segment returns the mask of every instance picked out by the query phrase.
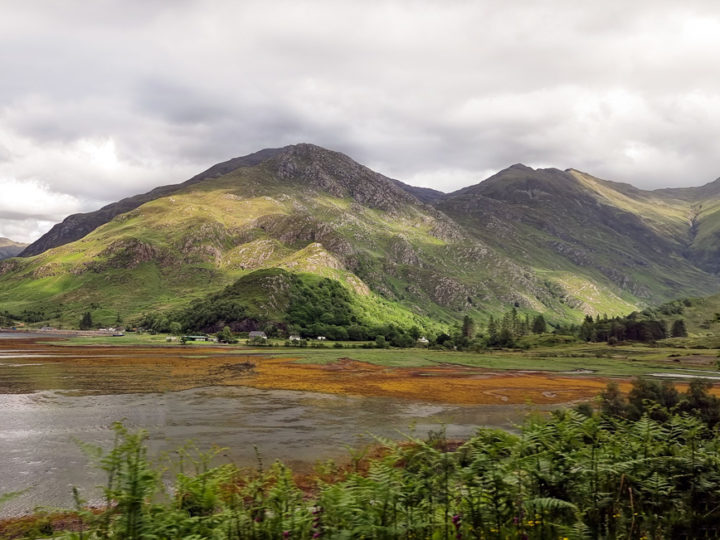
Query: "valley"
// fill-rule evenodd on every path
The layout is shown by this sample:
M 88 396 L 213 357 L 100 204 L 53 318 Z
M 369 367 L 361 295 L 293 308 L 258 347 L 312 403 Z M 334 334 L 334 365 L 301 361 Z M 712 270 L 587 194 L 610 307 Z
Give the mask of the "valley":
M 14 537 L 29 537 L 33 527 L 61 530 L 101 527 L 121 492 L 102 500 L 100 469 L 89 472 L 80 447 L 94 456 L 106 455 L 105 469 L 129 477 L 136 466 L 147 472 L 148 490 L 141 503 L 151 512 L 190 516 L 186 529 L 233 512 L 248 527 L 275 538 L 281 525 L 308 537 L 310 512 L 342 510 L 342 501 L 381 473 L 417 483 L 413 452 L 433 457 L 431 480 L 443 466 L 463 494 L 468 455 L 530 474 L 523 457 L 530 450 L 557 464 L 565 454 L 550 431 L 566 433 L 560 441 L 614 440 L 612 461 L 638 441 L 637 430 L 655 430 L 669 456 L 688 449 L 683 433 L 704 433 L 720 422 L 720 370 L 719 181 L 701 187 L 644 191 L 575 170 L 534 169 L 517 163 L 480 183 L 449 194 L 411 186 L 372 171 L 343 154 L 306 144 L 262 151 L 219 164 L 185 182 L 118 201 L 94 212 L 69 216 L 38 240 L 0 261 L 0 371 L 0 405 L 10 413 L 0 434 L 8 493 L 0 511 L 6 517 L 28 513 L 37 504 L 79 508 L 51 519 L 41 513 L 0 522 L 0 534 L 18 527 Z M 562 535 L 580 521 L 563 497 L 527 483 L 550 504 L 527 527 L 552 514 Z M 303 492 L 276 527 L 257 520 L 275 501 L 299 492 Z M 212 478 L 201 520 L 184 506 L 202 478 Z M 473 523 L 472 530 L 519 532 L 511 513 L 496 513 L 496 525 Z M 191 453 L 206 472 L 186 476 L 183 468 Z M 253 489 L 231 510 L 225 494 Z M 174 474 L 179 499 L 159 494 Z M 610 475 L 607 490 L 624 490 L 626 480 Z M 590 524 L 595 503 L 584 501 L 583 520 Z M 68 484 L 79 484 L 82 502 L 74 501 Z M 587 447 L 577 448 L 578 462 L 587 467 Z M 709 456 L 716 439 L 703 438 L 703 452 Z M 264 493 L 282 485 L 282 494 L 266 501 Z M 122 512 L 108 520 L 118 527 L 129 514 Z M 655 525 L 648 505 L 643 531 Z M 658 473 L 651 467 L 642 470 L 643 483 Z M 496 488 L 512 499 L 517 495 L 509 485 Z M 634 518 L 626 516 L 622 525 L 634 531 Z M 621 510 L 605 508 L 605 515 L 619 517 Z M 693 496 L 677 485 L 677 498 Z M 630 496 L 644 497 L 642 484 Z M 434 522 L 417 530 L 437 530 Z M 164 526 L 158 517 L 148 527 Z
M 716 223 L 720 223 L 720 189 L 716 181 L 702 187 L 648 191 L 599 179 L 576 170 L 536 169 L 517 164 L 476 185 L 448 194 L 415 188 L 376 173 L 340 153 L 306 144 L 262 151 L 217 165 L 185 182 L 119 201 L 93 213 L 72 215 L 14 258 L 0 262 L 0 307 L 6 318 L 31 324 L 73 328 L 87 311 L 98 326 L 136 326 L 148 312 L 162 331 L 194 303 L 234 302 L 234 315 L 219 310 L 214 320 L 195 321 L 192 330 L 218 331 L 226 324 L 238 330 L 251 330 L 270 325 L 285 333 L 294 324 L 286 311 L 292 303 L 287 291 L 293 276 L 300 276 L 305 285 L 324 278 L 338 284 L 347 295 L 348 318 L 326 323 L 347 328 L 351 323 L 370 329 L 386 324 L 420 328 L 423 333 L 441 333 L 467 315 L 484 322 L 514 306 L 523 314 L 544 314 L 550 325 L 580 323 L 585 315 L 623 315 L 677 298 L 706 296 L 718 292 Z

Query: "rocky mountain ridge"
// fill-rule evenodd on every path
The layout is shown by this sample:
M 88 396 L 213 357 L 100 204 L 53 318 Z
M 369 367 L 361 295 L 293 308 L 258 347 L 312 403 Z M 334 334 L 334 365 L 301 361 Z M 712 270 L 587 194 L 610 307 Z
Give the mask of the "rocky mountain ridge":
M 22 253 L 24 257 L 0 263 L 0 302 L 23 309 L 51 309 L 59 304 L 78 311 L 88 302 L 108 304 L 108 312 L 124 311 L 130 315 L 181 303 L 220 290 L 253 271 L 275 268 L 324 276 L 342 282 L 365 308 L 359 312 L 411 320 L 418 318 L 450 322 L 467 313 L 483 318 L 513 306 L 521 310 L 546 313 L 551 320 L 577 320 L 587 313 L 625 313 L 642 306 L 678 297 L 711 294 L 720 288 L 716 271 L 720 244 L 714 241 L 720 226 L 720 198 L 711 187 L 648 191 L 599 179 L 575 170 L 533 169 L 517 163 L 476 185 L 448 194 L 404 184 L 363 167 L 347 156 L 312 145 L 303 144 L 277 149 L 270 149 L 222 163 L 181 184 L 166 186 L 107 206 L 97 212 L 70 216 Z

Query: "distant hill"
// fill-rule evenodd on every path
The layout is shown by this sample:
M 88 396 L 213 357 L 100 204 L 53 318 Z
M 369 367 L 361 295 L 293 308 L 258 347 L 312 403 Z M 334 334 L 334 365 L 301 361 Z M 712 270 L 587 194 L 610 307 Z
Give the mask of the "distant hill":
M 16 242 L 4 237 L 0 237 L 0 260 L 1 260 L 17 256 L 27 245 L 27 244 Z
M 711 187 L 648 191 L 603 180 L 575 170 L 535 169 L 517 164 L 476 185 L 449 194 L 411 186 L 372 171 L 342 154 L 305 143 L 256 153 L 219 164 L 185 182 L 119 201 L 95 212 L 70 216 L 22 252 L 23 258 L 0 262 L 0 304 L 12 312 L 31 311 L 49 322 L 72 325 L 84 311 L 92 309 L 94 320 L 112 322 L 119 316 L 127 320 L 149 312 L 173 316 L 197 301 L 206 309 L 228 309 L 226 318 L 247 318 L 230 322 L 245 327 L 260 324 L 263 312 L 274 321 L 290 321 L 293 293 L 322 298 L 323 277 L 340 284 L 350 295 L 341 319 L 347 315 L 349 324 L 448 325 L 469 314 L 481 320 L 515 306 L 521 313 L 545 313 L 550 321 L 580 321 L 585 314 L 620 314 L 682 296 L 703 296 L 719 291 L 720 244 L 714 241 L 720 229 L 720 195 Z M 232 309 L 223 303 L 223 294 L 232 296 Z

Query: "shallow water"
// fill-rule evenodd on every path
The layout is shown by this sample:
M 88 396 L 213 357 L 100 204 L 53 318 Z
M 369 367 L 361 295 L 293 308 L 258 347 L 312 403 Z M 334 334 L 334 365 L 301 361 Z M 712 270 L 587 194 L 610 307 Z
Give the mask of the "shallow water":
M 97 370 L 63 363 L 41 366 L 28 354 L 25 364 L 15 355 L 0 358 L 0 387 L 16 387 L 19 380 L 28 391 L 0 395 L 0 493 L 27 490 L 0 508 L 0 516 L 25 513 L 37 506 L 68 507 L 72 505 L 72 484 L 79 486 L 83 498 L 97 501 L 103 476 L 90 466 L 76 440 L 109 448 L 113 435 L 110 425 L 118 420 L 133 428 L 144 428 L 150 432 L 150 455 L 155 458 L 174 451 L 191 439 L 205 451 L 214 445 L 227 448 L 217 460 L 249 465 L 255 464 L 255 446 L 267 463 L 278 458 L 297 468 L 308 470 L 315 461 L 330 458 L 343 460 L 349 455 L 346 447 L 360 447 L 373 441 L 371 434 L 400 438 L 407 432 L 423 437 L 429 432 L 445 426 L 449 437 L 464 438 L 472 434 L 479 425 L 510 428 L 524 416 L 529 407 L 517 405 L 456 406 L 388 398 L 353 397 L 300 391 L 262 390 L 241 386 L 209 386 L 166 392 L 153 391 L 157 371 L 148 370 L 144 381 L 136 368 L 131 373 L 136 382 L 132 393 L 113 391 L 118 385 L 104 383 L 114 378 L 122 380 L 130 376 L 126 366 L 108 364 L 103 371 L 104 381 L 97 381 L 93 392 L 89 392 L 88 379 L 97 378 Z M 52 377 L 35 377 L 36 370 L 52 370 Z

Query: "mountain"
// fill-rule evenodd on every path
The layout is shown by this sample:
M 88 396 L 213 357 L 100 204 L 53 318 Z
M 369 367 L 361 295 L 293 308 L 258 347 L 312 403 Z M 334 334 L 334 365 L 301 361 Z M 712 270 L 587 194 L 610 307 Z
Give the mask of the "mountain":
M 701 295 L 717 289 L 718 277 L 699 266 L 688 253 L 692 238 L 693 203 L 678 199 L 673 193 L 645 191 L 627 185 L 601 180 L 576 170 L 534 169 L 517 164 L 480 183 L 450 194 L 437 203 L 437 207 L 462 225 L 476 237 L 518 262 L 533 267 L 535 271 L 572 291 L 575 297 L 597 306 L 598 292 L 606 291 L 608 312 L 613 310 L 614 301 L 608 291 L 633 304 L 639 301 L 652 303 L 661 298 L 671 298 L 685 291 L 692 295 Z
M 82 230 L 59 235 L 52 231 L 34 245 L 55 244 L 61 236 L 68 240 L 99 222 L 103 222 L 84 236 L 29 257 L 11 259 L 0 264 L 0 304 L 12 313 L 27 311 L 58 323 L 72 324 L 80 314 L 92 307 L 95 320 L 113 322 L 119 312 L 122 318 L 181 307 L 231 286 L 258 270 L 277 268 L 300 274 L 318 275 L 340 282 L 352 294 L 358 319 L 428 326 L 433 321 L 449 324 L 463 311 L 485 314 L 514 305 L 552 310 L 561 319 L 573 314 L 532 273 L 470 235 L 444 214 L 417 199 L 397 183 L 357 163 L 345 155 L 310 145 L 296 145 L 230 161 L 232 169 L 154 192 L 141 197 L 149 200 L 127 211 L 122 204 L 108 206 L 105 211 L 72 217 Z M 252 279 L 251 295 L 264 291 L 258 305 L 270 306 L 284 286 L 279 278 L 258 288 Z
M 712 187 L 650 191 L 595 178 L 577 170 L 537 169 L 517 164 L 478 184 L 449 194 L 407 185 L 366 168 L 345 155 L 307 144 L 262 151 L 222 163 L 181 184 L 167 186 L 111 204 L 96 212 L 70 216 L 17 257 L 0 263 L 0 305 L 14 314 L 24 312 L 56 324 L 75 324 L 80 314 L 91 309 L 94 319 L 109 323 L 150 313 L 166 318 L 204 314 L 198 325 L 209 328 L 232 319 L 237 327 L 251 328 L 271 321 L 291 325 L 323 318 L 323 310 L 302 309 L 298 299 L 324 306 L 326 324 L 332 326 L 394 324 L 425 328 L 453 323 L 467 313 L 483 320 L 515 306 L 522 313 L 544 312 L 550 321 L 578 321 L 587 313 L 619 314 L 682 296 L 703 296 L 720 290 L 720 282 L 713 268 L 719 252 L 712 240 L 720 226 L 720 197 Z M 223 321 L 206 318 L 212 311 L 225 313 Z M 345 307 L 339 311 L 331 309 L 335 302 Z
M 0 260 L 17 256 L 28 245 L 22 243 L 16 242 L 4 237 L 0 237 Z
M 147 193 L 126 198 L 106 206 L 94 212 L 69 215 L 63 222 L 52 227 L 50 231 L 28 246 L 19 254 L 23 257 L 27 257 L 40 254 L 48 250 L 77 240 L 119 215 L 130 211 L 146 203 L 172 194 L 184 188 L 208 179 L 219 177 L 232 171 L 239 167 L 256 165 L 277 153 L 279 149 L 266 149 L 256 153 L 222 162 L 180 184 L 169 185 L 156 188 Z

